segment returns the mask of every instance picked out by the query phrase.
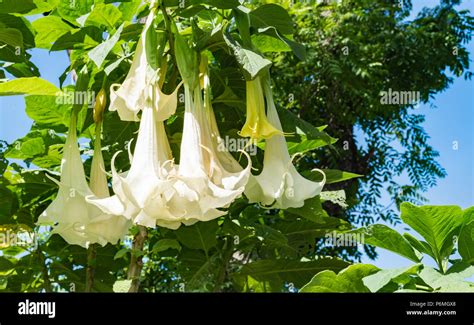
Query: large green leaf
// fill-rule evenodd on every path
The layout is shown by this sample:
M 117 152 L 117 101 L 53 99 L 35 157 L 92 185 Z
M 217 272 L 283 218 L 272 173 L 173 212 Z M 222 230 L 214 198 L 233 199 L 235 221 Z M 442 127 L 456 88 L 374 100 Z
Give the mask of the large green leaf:
M 373 274 L 381 270 L 375 266 L 368 264 L 355 264 L 341 271 L 337 274 L 330 270 L 326 270 L 319 273 L 314 276 L 311 281 L 301 288 L 299 292 L 342 292 L 340 293 L 349 292 L 370 292 L 368 288 L 364 284 L 362 280 L 365 277 Z
M 157 32 L 152 24 L 147 30 L 145 35 L 146 39 L 145 46 L 145 50 L 147 58 L 148 63 L 154 70 L 158 70 L 161 66 L 161 62 L 166 42 L 166 33 L 162 31 Z
M 280 287 L 285 283 L 291 283 L 296 287 L 300 287 L 307 283 L 314 275 L 324 270 L 338 271 L 348 266 L 348 263 L 336 258 L 320 258 L 316 260 L 304 262 L 292 260 L 260 260 L 244 265 L 238 276 L 249 276 L 258 281 L 268 281 L 272 283 L 274 289 Z
M 99 27 L 103 26 L 107 27 L 109 31 L 112 31 L 121 18 L 122 14 L 118 8 L 114 4 L 109 4 L 97 3 L 94 8 L 88 16 L 84 24 L 86 26 L 95 26 Z
M 0 60 L 10 62 L 20 62 L 24 61 L 23 42 L 23 36 L 20 30 L 13 28 L 0 28 L 0 45 L 1 43 L 0 52 Z
M 458 241 L 458 245 L 459 253 L 462 257 L 465 262 L 472 264 L 474 264 L 474 206 L 464 212 L 464 224 L 459 235 Z
M 448 274 L 443 274 L 439 272 L 433 268 L 425 266 L 420 273 L 420 277 L 432 288 L 436 291 L 443 292 L 474 292 L 474 282 L 469 282 L 463 280 L 474 275 L 474 266 L 470 266 L 459 272 L 455 272 Z
M 179 268 L 178 268 L 182 277 L 182 281 L 180 284 L 180 290 L 187 291 L 196 291 L 203 292 L 210 291 L 218 268 L 218 252 L 210 256 L 206 255 L 201 251 L 187 249 L 183 249 L 178 258 L 180 262 Z
M 420 261 L 417 255 L 407 240 L 400 234 L 396 231 L 385 225 L 379 224 L 370 225 L 370 226 L 347 232 L 346 233 L 358 234 L 362 234 L 363 236 L 364 243 L 385 249 L 400 255 L 409 259 L 415 262 L 419 262 Z
M 205 222 L 199 222 L 191 226 L 182 226 L 176 231 L 176 235 L 179 241 L 186 246 L 192 249 L 200 249 L 206 252 L 206 253 L 213 247 L 217 244 L 216 234 L 218 229 L 218 225 L 216 220 Z
M 283 35 L 274 27 L 269 27 L 265 28 L 259 29 L 259 32 L 263 34 L 267 35 L 284 43 L 300 60 L 304 60 L 306 57 L 306 49 L 303 45 L 296 42 Z
M 94 4 L 94 0 L 60 0 L 58 7 L 58 11 L 61 17 L 67 20 L 72 23 L 77 25 L 76 19 L 88 13 L 91 9 L 93 4 Z
M 422 266 L 421 264 L 416 264 L 408 267 L 392 269 L 385 269 L 378 272 L 374 274 L 368 276 L 363 279 L 363 282 L 366 287 L 369 288 L 371 292 L 377 292 L 388 284 L 393 280 L 399 277 L 406 275 L 415 275 Z
M 247 80 L 252 80 L 260 73 L 272 65 L 272 62 L 254 51 L 244 47 L 234 40 L 230 34 L 226 32 L 224 35 L 224 39 L 240 66 Z
M 26 13 L 36 8 L 36 6 L 33 0 L 3 0 L 1 1 L 0 2 L 0 13 Z
M 260 28 L 275 27 L 279 32 L 285 35 L 293 33 L 293 25 L 292 20 L 290 16 L 286 10 L 282 7 L 278 5 L 274 4 L 267 4 L 260 6 L 249 13 L 252 27 Z
M 96 46 L 102 42 L 102 35 L 101 30 L 94 26 L 88 26 L 78 29 L 74 29 L 66 33 L 61 36 L 56 40 L 51 48 L 51 51 L 55 51 L 75 49 L 87 49 L 92 48 Z
M 22 34 L 23 38 L 23 42 L 24 48 L 31 48 L 35 46 L 34 33 L 34 29 L 31 23 L 25 18 L 21 16 L 12 15 L 6 14 L 0 14 L 0 28 L 14 28 L 20 30 Z
M 73 29 L 71 26 L 62 21 L 61 17 L 53 16 L 47 16 L 35 20 L 32 24 L 37 33 L 35 37 L 36 47 L 50 49 L 54 42 L 60 37 Z
M 28 78 L 20 78 L 8 81 L 0 84 L 0 96 L 23 95 L 23 94 L 32 95 L 50 95 L 54 96 L 60 93 L 59 89 L 48 81 L 37 77 L 32 77 Z
M 113 48 L 119 39 L 122 31 L 123 29 L 123 23 L 117 30 L 114 35 L 102 43 L 97 46 L 93 49 L 89 51 L 88 55 L 91 60 L 100 68 L 102 65 L 107 56 Z
M 2 184 L 0 184 L 0 224 L 8 224 L 12 222 L 11 217 L 14 211 L 17 204 L 17 200 L 15 194 L 8 188 Z
M 26 111 L 27 115 L 39 125 L 45 127 L 52 128 L 60 132 L 64 132 L 69 124 L 70 114 L 72 106 L 72 103 L 68 103 L 67 98 L 69 97 L 47 96 L 32 96 L 25 96 Z M 59 102 L 58 98 L 65 99 Z
M 418 207 L 406 202 L 401 205 L 401 219 L 419 233 L 426 241 L 430 246 L 438 262 L 451 254 L 451 251 L 446 249 L 446 246 L 452 246 L 454 238 L 457 233 L 462 223 L 462 209 L 457 206 L 424 206 Z
M 337 139 L 331 137 L 324 131 L 327 126 L 316 127 L 302 119 L 289 110 L 277 107 L 278 112 L 284 131 L 289 134 L 286 138 L 287 143 L 290 154 L 302 153 L 322 147 L 336 143 Z

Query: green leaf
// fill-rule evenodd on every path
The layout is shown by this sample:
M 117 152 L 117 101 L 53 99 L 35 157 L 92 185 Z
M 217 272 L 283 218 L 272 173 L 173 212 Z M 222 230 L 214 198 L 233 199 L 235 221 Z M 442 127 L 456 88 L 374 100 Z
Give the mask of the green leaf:
M 174 35 L 175 45 L 176 62 L 180 73 L 184 81 L 188 84 L 192 90 L 198 81 L 198 59 L 197 54 L 194 50 L 190 48 L 185 38 L 179 34 L 176 25 L 172 24 L 172 30 Z
M 321 147 L 330 145 L 336 142 L 338 140 L 331 137 L 324 131 L 327 126 L 316 127 L 300 118 L 289 110 L 277 107 L 279 117 L 282 123 L 283 129 L 286 133 L 291 133 L 286 138 L 290 154 L 302 153 Z
M 322 170 L 326 176 L 326 184 L 332 184 L 346 181 L 353 178 L 362 177 L 363 175 L 356 174 L 343 171 L 335 169 L 322 169 Z M 315 176 L 320 176 L 314 179 L 314 180 L 318 180 L 322 179 L 322 176 L 317 173 L 314 173 Z
M 94 0 L 60 0 L 58 7 L 58 12 L 62 18 L 66 19 L 70 22 L 77 25 L 76 19 L 90 12 L 91 8 L 94 3 Z
M 232 9 L 238 7 L 240 4 L 241 3 L 237 0 L 203 0 L 202 2 L 206 4 L 208 4 L 215 7 L 219 9 Z
M 272 285 L 272 290 L 281 290 L 281 286 L 285 283 L 291 283 L 296 287 L 301 287 L 309 281 L 313 275 L 324 270 L 338 271 L 348 266 L 348 263 L 344 261 L 334 258 L 325 257 L 317 260 L 304 262 L 292 260 L 261 260 L 244 265 L 239 275 L 242 276 L 250 276 L 258 281 L 269 281 Z
M 436 291 L 441 292 L 474 292 L 474 283 L 465 281 L 463 280 L 473 275 L 474 275 L 474 266 L 470 266 L 461 271 L 448 274 L 443 274 L 437 271 L 431 267 L 425 266 L 419 275 L 423 280 L 426 283 Z
M 70 115 L 72 104 L 67 103 L 69 97 L 49 96 L 34 96 L 33 95 L 25 97 L 26 111 L 27 115 L 39 125 L 57 130 L 60 132 L 66 131 L 65 127 L 69 126 Z
M 23 42 L 23 37 L 22 33 L 18 29 L 10 28 L 0 28 L 0 60 L 10 62 L 22 62 L 26 59 L 24 57 Z
M 380 224 L 375 224 L 367 227 L 361 228 L 351 231 L 346 232 L 344 233 L 358 234 L 362 234 L 363 236 L 364 243 L 385 249 L 400 255 L 409 259 L 415 262 L 419 262 L 420 261 L 417 255 L 407 240 L 400 234 L 396 231 L 387 226 Z
M 23 37 L 21 31 L 17 29 L 13 28 L 0 28 L 0 42 L 9 45 L 13 47 L 23 47 Z
M 451 251 L 444 249 L 446 245 L 452 245 L 454 238 L 458 231 L 462 223 L 462 211 L 460 207 L 456 206 L 424 206 L 418 207 L 406 202 L 401 204 L 401 219 L 419 233 L 426 241 L 430 246 L 438 263 L 451 254 Z
M 121 33 L 123 29 L 123 23 L 117 30 L 114 35 L 107 40 L 97 46 L 88 53 L 89 58 L 96 64 L 96 66 L 100 68 L 102 65 L 107 56 L 120 38 Z
M 35 39 L 36 47 L 50 49 L 54 42 L 63 35 L 71 31 L 72 27 L 64 22 L 63 22 L 61 18 L 56 16 L 47 16 L 36 20 L 32 22 L 32 24 L 37 33 Z
M 218 252 L 210 256 L 205 255 L 202 251 L 183 248 L 182 252 L 177 257 L 180 262 L 178 269 L 179 273 L 184 281 L 182 283 L 184 291 L 189 292 L 191 291 L 206 292 L 210 291 L 215 281 L 215 276 L 219 266 L 218 259 Z
M 107 4 L 99 3 L 94 5 L 94 9 L 91 11 L 84 24 L 84 26 L 98 26 L 96 27 L 106 26 L 110 32 L 113 30 L 115 25 L 121 18 L 122 14 L 118 8 L 112 4 Z
M 25 18 L 21 16 L 12 15 L 6 14 L 0 14 L 0 28 L 12 28 L 20 30 L 22 34 L 23 43 L 23 47 L 27 49 L 35 47 L 34 34 L 35 33 L 32 24 Z
M 373 274 L 381 270 L 375 266 L 368 264 L 354 264 L 336 274 L 335 272 L 328 270 L 323 271 L 314 276 L 311 281 L 301 288 L 299 292 L 341 292 L 339 293 L 357 292 L 361 293 L 366 292 L 370 292 L 368 288 L 364 284 L 362 280 L 365 277 Z
M 282 7 L 278 5 L 274 4 L 265 4 L 250 12 L 251 26 L 258 28 L 274 27 L 281 33 L 285 35 L 293 33 L 293 25 L 292 20 L 290 16 L 286 10 Z
M 0 184 L 0 224 L 8 224 L 12 222 L 11 218 L 15 208 L 17 204 L 17 200 L 15 195 L 12 191 L 2 184 Z
M 372 292 L 377 292 L 388 284 L 394 279 L 403 275 L 412 275 L 417 273 L 420 268 L 421 268 L 422 264 L 415 264 L 417 265 L 412 265 L 408 267 L 392 269 L 385 269 L 373 274 L 366 277 L 363 280 L 364 285 Z
M 304 206 L 300 208 L 290 208 L 286 210 L 286 212 L 302 217 L 315 223 L 325 227 L 345 226 L 349 224 L 348 223 L 338 218 L 330 217 L 328 215 L 322 208 L 320 199 L 319 197 L 316 197 L 306 200 Z
M 256 236 L 261 238 L 265 244 L 270 246 L 273 247 L 284 247 L 288 245 L 288 241 L 287 237 L 278 230 L 266 225 L 259 224 L 255 226 L 255 234 Z
M 419 240 L 408 233 L 404 233 L 403 235 L 406 240 L 410 243 L 412 247 L 421 253 L 424 253 L 435 258 L 431 248 L 428 243 Z
M 15 267 L 14 263 L 13 263 L 8 259 L 2 256 L 0 256 L 0 272 L 6 272 L 14 268 Z
M 56 51 L 74 49 L 87 49 L 92 48 L 96 46 L 102 42 L 102 34 L 100 30 L 94 26 L 88 26 L 83 28 L 78 29 L 74 29 L 66 33 L 61 36 L 56 40 L 51 48 L 51 51 Z
M 128 248 L 123 248 L 118 251 L 117 252 L 114 257 L 113 259 L 115 260 L 123 258 L 123 257 L 127 255 L 126 254 L 130 252 L 130 249 Z
M 146 55 L 147 57 L 147 61 L 154 70 L 158 70 L 161 65 L 161 61 L 165 47 L 166 41 L 167 41 L 166 37 L 166 33 L 162 31 L 157 32 L 152 24 L 148 29 L 145 35 L 146 39 L 145 46 Z
M 181 250 L 181 246 L 177 240 L 173 239 L 162 239 L 153 245 L 152 251 L 153 253 L 157 253 L 168 250 L 169 249 L 175 249 L 179 251 Z
M 224 35 L 224 39 L 227 45 L 228 45 L 240 66 L 247 80 L 252 80 L 261 72 L 272 65 L 272 62 L 259 54 L 249 49 L 243 47 L 234 40 L 229 33 L 225 32 Z
M 474 264 L 474 218 L 469 218 L 472 220 L 464 224 L 461 230 L 458 240 L 458 245 L 459 253 L 462 257 L 465 262 L 472 264 Z M 474 208 L 469 208 L 471 209 L 466 210 L 465 215 L 468 213 L 472 216 L 474 211 Z
M 212 220 L 214 221 L 199 222 L 191 226 L 182 226 L 176 231 L 176 235 L 179 241 L 187 247 L 193 249 L 201 249 L 207 253 L 212 247 L 216 246 L 217 243 L 216 234 L 219 227 L 216 220 Z
M 25 94 L 30 95 L 55 95 L 61 92 L 59 89 L 48 81 L 37 77 L 32 77 L 28 78 L 20 78 L 8 81 L 0 84 L 0 96 L 4 96 L 21 95 Z
M 0 13 L 26 13 L 36 8 L 36 6 L 33 0 L 1 0 L 0 3 Z
M 6 153 L 5 157 L 13 159 L 25 159 L 32 158 L 36 156 L 44 153 L 46 149 L 44 141 L 42 137 L 34 137 L 30 138 L 28 137 L 23 138 L 21 142 L 17 140 L 14 144 L 12 148 Z
M 263 53 L 272 52 L 286 52 L 291 51 L 291 49 L 286 43 L 279 39 L 275 38 L 274 37 L 262 34 L 257 34 L 259 35 L 252 35 L 252 43 L 259 51 Z
M 279 40 L 285 44 L 288 48 L 292 50 L 295 55 L 301 60 L 304 60 L 306 57 L 306 49 L 303 45 L 296 42 L 282 35 L 276 28 L 272 27 L 266 27 L 268 28 L 259 29 L 259 33 L 265 34 L 269 36 Z

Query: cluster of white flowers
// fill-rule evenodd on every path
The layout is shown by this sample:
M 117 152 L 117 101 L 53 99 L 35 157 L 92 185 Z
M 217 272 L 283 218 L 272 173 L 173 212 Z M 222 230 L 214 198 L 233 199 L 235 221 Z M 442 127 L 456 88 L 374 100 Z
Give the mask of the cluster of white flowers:
M 302 177 L 293 166 L 273 99 L 269 76 L 247 82 L 247 121 L 240 134 L 254 140 L 265 139 L 264 168 L 259 176 L 251 175 L 251 159 L 244 150 L 241 157 L 246 156 L 248 165 L 244 168 L 229 152 L 217 148 L 222 141 L 211 104 L 210 87 L 206 64 L 195 87 L 184 82 L 185 110 L 179 164 L 175 164 L 163 122 L 176 112 L 178 91 L 182 84 L 170 95 L 164 94 L 161 89 L 165 72 L 152 70 L 148 63 L 145 48 L 145 34 L 154 17 L 152 11 L 146 22 L 129 72 L 122 85 L 112 85 L 109 110 L 117 112 L 122 120 L 141 122 L 133 155 L 129 152 L 131 167 L 127 172 L 118 173 L 114 166 L 115 159 L 119 152 L 114 155 L 112 161 L 112 179 L 113 197 L 109 194 L 100 145 L 100 133 L 96 137 L 90 184 L 87 184 L 77 143 L 75 117 L 73 116 L 66 143 L 61 168 L 61 178 L 57 197 L 41 216 L 39 224 L 53 224 L 53 232 L 60 234 L 68 243 L 81 245 L 114 243 L 124 235 L 132 223 L 148 227 L 160 226 L 172 229 L 202 221 L 208 221 L 226 214 L 225 208 L 244 193 L 250 202 L 273 208 L 301 207 L 306 199 L 316 196 L 321 192 L 324 182 L 313 182 Z

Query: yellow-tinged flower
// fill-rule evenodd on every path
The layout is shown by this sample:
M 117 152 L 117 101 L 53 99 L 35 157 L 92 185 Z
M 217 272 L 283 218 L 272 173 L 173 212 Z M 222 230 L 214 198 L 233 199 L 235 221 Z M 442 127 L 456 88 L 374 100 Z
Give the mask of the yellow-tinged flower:
M 73 115 L 64 148 L 64 152 L 61 164 L 61 175 L 57 197 L 39 217 L 38 224 L 53 226 L 52 233 L 56 233 L 63 237 L 68 243 L 87 247 L 91 244 L 97 243 L 104 246 L 108 243 L 115 243 L 126 234 L 130 225 L 128 221 L 120 215 L 105 212 L 94 205 L 88 203 L 86 198 L 105 197 L 109 196 L 107 184 L 103 168 L 103 161 L 100 144 L 100 134 L 97 135 L 92 165 L 90 187 L 87 183 L 77 142 L 76 129 L 76 116 Z
M 105 90 L 101 89 L 97 95 L 95 99 L 95 101 L 93 111 L 93 118 L 95 123 L 101 123 L 103 118 L 104 108 L 105 110 L 107 100 Z
M 252 80 L 246 82 L 246 121 L 240 133 L 241 136 L 245 137 L 249 137 L 253 140 L 269 139 L 275 135 L 283 135 L 283 132 L 270 123 L 265 113 L 265 102 L 260 78 L 259 76 Z
M 265 206 L 284 209 L 291 208 L 297 208 L 303 206 L 305 200 L 320 194 L 325 182 L 325 174 L 320 170 L 314 169 L 323 174 L 323 180 L 319 182 L 310 181 L 299 174 L 293 164 L 289 154 L 286 141 L 284 135 L 276 135 L 266 140 L 263 169 L 260 175 L 256 176 L 251 176 L 244 192 L 251 203 L 258 202 Z M 264 83 L 265 98 L 267 103 L 267 113 L 268 121 L 275 126 L 282 134 L 282 128 L 274 102 L 269 78 L 268 76 Z

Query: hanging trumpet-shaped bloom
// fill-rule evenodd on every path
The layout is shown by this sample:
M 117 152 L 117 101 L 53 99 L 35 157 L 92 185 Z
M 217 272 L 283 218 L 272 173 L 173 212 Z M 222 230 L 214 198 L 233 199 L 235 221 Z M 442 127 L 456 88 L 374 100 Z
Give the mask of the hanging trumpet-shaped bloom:
M 131 162 L 131 167 L 129 171 L 122 174 L 118 173 L 114 166 L 115 159 L 119 152 L 115 154 L 112 160 L 112 185 L 115 195 L 109 198 L 101 200 L 90 200 L 94 204 L 110 213 L 120 213 L 137 224 L 150 227 L 154 227 L 160 223 L 160 219 L 172 220 L 181 216 L 169 209 L 167 203 L 174 194 L 173 182 L 170 178 L 175 169 L 173 165 L 170 149 L 163 122 L 156 119 L 157 111 L 147 104 L 142 113 L 136 146 Z
M 57 197 L 39 217 L 38 224 L 53 226 L 52 233 L 56 233 L 65 239 L 68 243 L 87 247 L 91 244 L 97 243 L 104 246 L 108 243 L 115 243 L 126 234 L 130 225 L 128 221 L 120 215 L 106 213 L 94 205 L 88 203 L 85 197 L 105 197 L 109 196 L 107 184 L 103 168 L 103 160 L 100 149 L 100 138 L 96 139 L 90 182 L 90 188 L 87 183 L 77 142 L 76 129 L 76 117 L 73 115 L 64 148 L 64 153 L 61 165 L 61 175 Z
M 246 82 L 246 105 L 247 109 L 246 116 L 246 121 L 240 133 L 241 137 L 249 137 L 253 140 L 268 139 L 275 135 L 283 135 L 282 131 L 277 129 L 269 122 L 265 113 L 265 104 L 260 77 L 257 77 L 253 80 Z
M 109 109 L 112 111 L 117 111 L 121 119 L 125 121 L 138 121 L 138 117 L 137 115 L 141 108 L 144 106 L 147 95 L 148 87 L 151 81 L 151 78 L 145 50 L 146 34 L 147 29 L 150 27 L 155 15 L 155 11 L 152 9 L 145 23 L 143 31 L 137 44 L 133 60 L 129 71 L 125 79 L 122 84 L 112 84 L 110 91 L 110 105 Z
M 303 206 L 305 200 L 320 194 L 325 182 L 325 174 L 320 170 L 314 169 L 323 174 L 323 180 L 319 182 L 310 181 L 299 174 L 293 164 L 289 154 L 285 137 L 281 135 L 283 130 L 278 115 L 274 102 L 269 78 L 268 76 L 264 83 L 265 98 L 267 103 L 267 113 L 268 121 L 275 126 L 280 133 L 266 140 L 263 169 L 260 175 L 251 177 L 246 187 L 245 194 L 251 203 L 258 202 L 265 206 L 284 209 L 291 208 L 297 208 Z
M 249 162 L 245 170 L 233 163 L 229 163 L 229 156 L 225 162 L 218 159 L 223 156 L 216 150 L 217 144 L 212 134 L 219 136 L 216 123 L 211 127 L 210 123 L 214 118 L 211 106 L 206 109 L 203 102 L 201 89 L 198 85 L 192 94 L 189 85 L 185 84 L 185 111 L 182 142 L 181 147 L 180 162 L 176 176 L 177 180 L 174 186 L 177 192 L 169 202 L 170 206 L 176 207 L 176 210 L 181 209 L 184 216 L 180 221 L 187 225 L 200 221 L 207 221 L 226 214 L 221 208 L 227 208 L 231 202 L 241 195 L 250 174 L 250 159 L 245 152 Z

